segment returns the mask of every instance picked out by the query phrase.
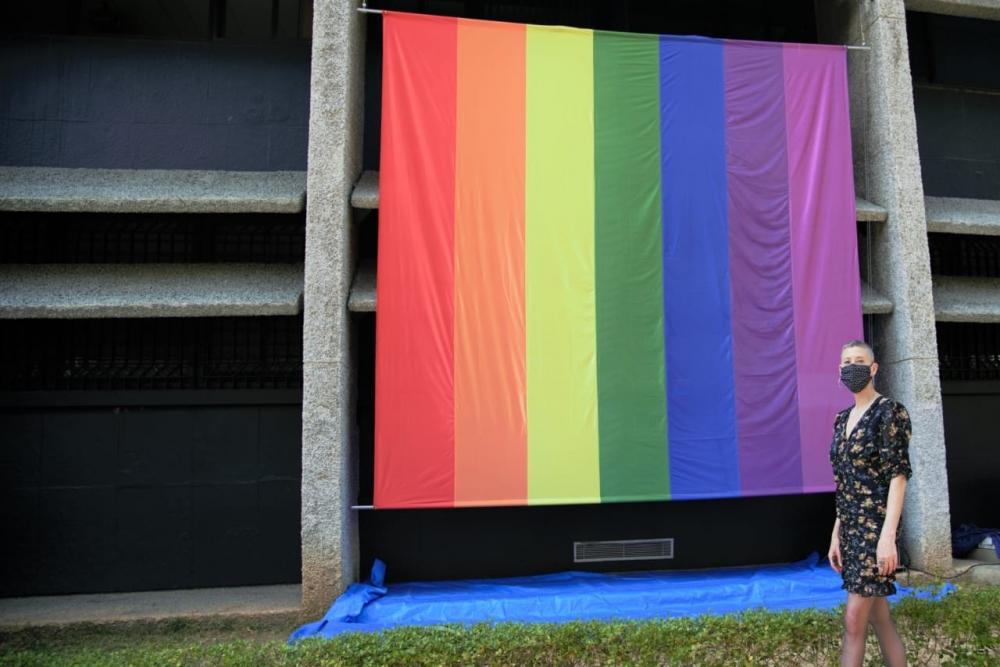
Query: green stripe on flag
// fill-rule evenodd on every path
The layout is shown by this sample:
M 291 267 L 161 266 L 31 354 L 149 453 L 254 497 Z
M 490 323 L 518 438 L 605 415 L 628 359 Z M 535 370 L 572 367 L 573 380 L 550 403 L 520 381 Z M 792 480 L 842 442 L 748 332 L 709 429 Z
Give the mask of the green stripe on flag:
M 656 36 L 594 32 L 595 179 L 595 246 L 597 357 L 601 501 L 668 499 L 669 491 L 663 314 L 660 154 L 659 42 Z

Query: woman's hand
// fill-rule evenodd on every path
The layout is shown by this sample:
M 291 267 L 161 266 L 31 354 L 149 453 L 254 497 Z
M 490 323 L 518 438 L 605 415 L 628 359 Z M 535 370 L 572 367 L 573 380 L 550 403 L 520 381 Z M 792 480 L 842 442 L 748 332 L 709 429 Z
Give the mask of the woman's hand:
M 888 536 L 882 536 L 878 543 L 876 554 L 879 574 L 885 576 L 895 572 L 898 562 L 897 552 L 895 539 Z
M 838 573 L 842 572 L 843 567 L 841 559 L 841 555 L 839 541 L 838 537 L 834 536 L 831 540 L 831 544 L 828 553 L 828 557 L 831 567 Z

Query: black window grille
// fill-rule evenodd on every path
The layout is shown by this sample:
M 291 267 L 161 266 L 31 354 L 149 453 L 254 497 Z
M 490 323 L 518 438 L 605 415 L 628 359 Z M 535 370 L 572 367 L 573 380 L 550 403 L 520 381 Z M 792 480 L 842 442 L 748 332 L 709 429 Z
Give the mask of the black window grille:
M 9 320 L 0 323 L 0 391 L 60 390 L 235 389 L 293 389 L 302 387 L 302 317 L 172 318 L 64 320 Z
M 986 323 L 938 322 L 937 327 L 938 355 L 941 380 L 1000 380 L 1000 324 Z
M 242 262 L 297 263 L 304 261 L 305 241 L 305 224 L 303 214 L 214 214 L 210 215 L 174 214 L 84 214 L 8 213 L 0 216 L 0 263 L 65 263 Z
M 939 233 L 932 233 L 928 235 L 932 274 L 949 276 L 988 277 L 1000 277 L 1000 237 L 976 235 L 963 235 Z
M 869 343 L 872 347 L 876 360 L 880 360 L 882 349 L 883 321 L 884 315 L 873 315 L 869 314 L 862 317 L 862 339 Z

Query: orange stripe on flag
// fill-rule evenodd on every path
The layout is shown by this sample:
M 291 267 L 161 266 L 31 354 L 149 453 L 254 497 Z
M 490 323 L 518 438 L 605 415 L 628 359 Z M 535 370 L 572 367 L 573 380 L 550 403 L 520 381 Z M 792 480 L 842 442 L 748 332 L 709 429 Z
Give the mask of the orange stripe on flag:
M 455 505 L 522 504 L 526 502 L 527 454 L 524 281 L 525 144 L 525 25 L 460 20 L 458 26 L 456 165 L 455 200 Z

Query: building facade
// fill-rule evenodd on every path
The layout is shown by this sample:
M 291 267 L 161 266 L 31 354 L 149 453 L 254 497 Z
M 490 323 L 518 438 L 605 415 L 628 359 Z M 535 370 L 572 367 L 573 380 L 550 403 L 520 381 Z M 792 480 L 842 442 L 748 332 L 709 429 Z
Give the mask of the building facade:
M 4 442 L 4 517 L 16 524 L 17 556 L 7 556 L 4 596 L 301 582 L 303 609 L 318 614 L 379 557 L 388 563 L 390 580 L 522 574 L 574 568 L 573 541 L 673 537 L 674 560 L 593 565 L 597 568 L 706 567 L 792 560 L 826 548 L 833 519 L 832 494 L 599 506 L 365 511 L 370 502 L 381 44 L 381 20 L 345 0 L 261 3 L 189 2 L 189 13 L 103 13 L 97 3 L 54 3 L 43 16 L 21 9 L 3 43 L 0 208 L 5 223 L 0 250 L 0 339 L 5 340 L 0 435 Z M 559 23 L 599 29 L 859 45 L 848 57 L 866 337 L 874 343 L 881 367 L 877 387 L 905 403 L 914 421 L 911 455 L 916 473 L 908 486 L 902 533 L 911 567 L 943 574 L 952 568 L 950 529 L 959 523 L 999 524 L 987 495 L 1000 481 L 1000 444 L 988 435 L 1000 397 L 1000 33 L 1000 2 L 986 0 L 841 0 L 643 4 L 638 3 L 417 1 L 380 3 L 384 8 L 531 23 Z

